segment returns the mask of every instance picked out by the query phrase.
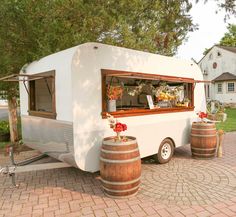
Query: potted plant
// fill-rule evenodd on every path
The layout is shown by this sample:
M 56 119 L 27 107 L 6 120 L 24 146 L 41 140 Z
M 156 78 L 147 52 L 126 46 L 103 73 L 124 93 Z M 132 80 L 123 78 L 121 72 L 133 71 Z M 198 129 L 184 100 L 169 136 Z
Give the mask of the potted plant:
M 221 105 L 217 113 L 216 114 L 216 119 L 219 121 L 225 122 L 227 118 L 227 114 L 225 113 L 225 109 L 223 105 Z
M 9 123 L 6 121 L 0 121 L 0 142 L 7 141 L 11 140 L 10 139 L 10 134 Z
M 101 148 L 100 161 L 100 171 L 102 186 L 106 195 L 113 198 L 122 198 L 129 197 L 136 194 L 138 191 L 140 183 L 141 171 L 141 161 L 137 141 L 135 137 L 127 136 L 121 136 L 120 133 L 127 130 L 127 125 L 122 123 L 115 119 L 112 115 L 107 114 L 108 119 L 110 128 L 116 133 L 116 136 L 108 137 L 104 138 L 102 144 Z
M 123 93 L 123 87 L 121 85 L 111 86 L 113 85 L 108 85 L 107 90 L 107 96 L 108 100 L 107 105 L 108 112 L 112 112 L 116 111 L 116 100 L 120 99 L 122 97 Z

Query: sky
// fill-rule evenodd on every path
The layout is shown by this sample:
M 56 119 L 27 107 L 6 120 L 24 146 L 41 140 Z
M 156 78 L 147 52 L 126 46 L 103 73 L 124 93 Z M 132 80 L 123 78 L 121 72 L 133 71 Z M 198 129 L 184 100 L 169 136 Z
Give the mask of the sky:
M 180 46 L 178 50 L 177 57 L 183 59 L 189 59 L 193 58 L 194 60 L 199 61 L 203 57 L 203 53 L 206 48 L 210 48 L 215 44 L 219 43 L 220 39 L 223 37 L 225 32 L 227 32 L 227 27 L 228 23 L 232 23 L 236 24 L 236 18 L 232 17 L 224 23 L 224 18 L 225 14 L 224 11 L 219 11 L 216 15 L 215 11 L 218 9 L 215 0 L 210 0 L 205 4 L 200 0 L 198 4 L 194 5 L 190 12 L 190 13 L 193 18 L 193 22 L 198 25 L 198 29 L 188 34 L 188 40 L 184 44 Z

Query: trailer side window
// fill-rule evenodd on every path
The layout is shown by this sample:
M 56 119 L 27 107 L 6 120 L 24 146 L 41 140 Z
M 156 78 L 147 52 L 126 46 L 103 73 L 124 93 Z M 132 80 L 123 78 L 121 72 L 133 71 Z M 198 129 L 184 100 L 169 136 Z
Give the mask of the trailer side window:
M 40 73 L 36 75 L 44 76 L 42 78 L 34 80 L 30 80 L 29 83 L 29 115 L 42 117 L 55 119 L 56 118 L 55 97 L 55 75 L 54 71 L 49 71 L 51 72 Z
M 159 113 L 179 112 L 186 111 L 191 111 L 194 109 L 193 88 L 194 79 L 158 75 L 154 74 L 135 73 L 131 72 L 108 70 L 102 70 L 102 115 L 104 119 L 107 113 L 109 113 L 116 117 L 132 116 L 145 115 Z

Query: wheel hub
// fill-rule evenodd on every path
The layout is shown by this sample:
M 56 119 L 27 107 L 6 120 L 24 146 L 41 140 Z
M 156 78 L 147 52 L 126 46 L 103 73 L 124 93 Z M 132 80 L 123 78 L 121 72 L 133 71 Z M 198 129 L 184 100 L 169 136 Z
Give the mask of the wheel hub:
M 169 143 L 165 143 L 162 148 L 161 150 L 161 154 L 162 158 L 166 160 L 167 159 L 170 157 L 171 153 L 171 145 Z

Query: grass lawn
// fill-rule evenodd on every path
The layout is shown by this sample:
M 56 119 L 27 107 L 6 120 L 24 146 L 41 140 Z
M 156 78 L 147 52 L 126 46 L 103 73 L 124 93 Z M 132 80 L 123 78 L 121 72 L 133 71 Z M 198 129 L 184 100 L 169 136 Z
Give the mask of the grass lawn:
M 224 122 L 218 123 L 217 125 L 217 129 L 221 129 L 225 131 L 225 132 L 229 132 L 236 131 L 236 108 L 227 108 L 226 110 L 227 116 L 227 120 Z

